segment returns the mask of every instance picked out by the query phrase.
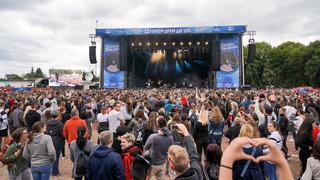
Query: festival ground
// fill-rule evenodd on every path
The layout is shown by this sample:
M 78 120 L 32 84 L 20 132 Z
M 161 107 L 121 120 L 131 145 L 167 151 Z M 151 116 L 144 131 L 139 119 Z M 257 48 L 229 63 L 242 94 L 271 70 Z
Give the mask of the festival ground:
M 69 152 L 67 144 L 66 145 L 66 159 L 62 159 L 62 157 L 60 157 L 59 166 L 61 175 L 55 177 L 51 176 L 50 179 L 55 180 L 71 180 L 73 179 L 71 175 L 72 173 L 72 163 L 70 159 L 69 158 Z M 292 172 L 295 178 L 299 176 L 300 170 L 300 163 L 298 155 L 298 151 L 293 152 L 294 146 L 292 136 L 288 136 L 288 140 L 287 143 L 289 150 L 289 154 L 292 154 L 292 159 L 288 161 Z M 0 165 L 0 179 L 3 180 L 8 180 L 8 175 L 6 166 Z M 93 138 L 94 144 L 96 144 L 98 135 L 96 129 L 96 123 L 95 123 L 92 128 L 93 128 Z M 223 152 L 228 145 L 228 141 L 229 140 L 224 137 L 223 136 L 222 145 Z M 169 179 L 171 178 L 167 177 L 168 180 L 171 180 Z

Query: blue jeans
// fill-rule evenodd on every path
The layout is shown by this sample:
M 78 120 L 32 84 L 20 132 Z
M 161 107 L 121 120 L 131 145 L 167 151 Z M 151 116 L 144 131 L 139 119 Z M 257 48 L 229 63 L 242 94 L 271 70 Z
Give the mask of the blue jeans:
M 31 167 L 32 175 L 34 180 L 49 180 L 50 178 L 51 167 L 51 163 L 49 163 L 49 164 L 41 166 L 35 166 Z
M 59 164 L 60 154 L 63 148 L 62 147 L 58 147 L 54 150 L 56 150 L 56 160 L 53 162 L 52 167 L 52 172 L 51 172 L 53 176 L 57 176 L 59 173 Z
M 266 173 L 267 176 L 269 180 L 277 180 L 276 171 L 276 165 L 274 164 L 268 163 L 270 162 L 265 162 L 264 165 Z

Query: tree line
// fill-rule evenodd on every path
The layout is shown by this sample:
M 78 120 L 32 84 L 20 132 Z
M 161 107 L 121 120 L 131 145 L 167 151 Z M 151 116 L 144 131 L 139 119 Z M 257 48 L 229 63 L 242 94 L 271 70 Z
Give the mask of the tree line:
M 256 43 L 256 55 L 253 63 L 248 63 L 248 46 L 244 47 L 245 76 L 245 84 L 254 86 L 255 87 L 263 87 L 267 86 L 282 87 L 292 88 L 297 86 L 306 85 L 314 87 L 320 87 L 320 42 L 319 40 L 312 42 L 308 45 L 304 45 L 296 42 L 285 42 L 273 48 L 268 42 L 260 42 Z

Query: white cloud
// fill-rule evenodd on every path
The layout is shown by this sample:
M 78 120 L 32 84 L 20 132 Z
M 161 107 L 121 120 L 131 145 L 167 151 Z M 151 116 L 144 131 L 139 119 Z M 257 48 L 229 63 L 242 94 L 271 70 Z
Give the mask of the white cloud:
M 85 0 L 70 1 L 60 0 L 35 0 L 31 1 L 15 0 L 5 0 L 0 2 L 0 77 L 7 73 L 25 73 L 30 71 L 31 66 L 40 67 L 47 73 L 49 68 L 70 68 L 89 69 L 88 53 L 89 39 L 88 34 L 94 33 L 95 21 L 98 20 L 98 27 L 159 27 L 225 25 L 244 24 L 248 25 L 248 29 L 257 31 L 256 41 L 267 41 L 273 45 L 277 45 L 285 41 L 298 41 L 306 44 L 320 38 L 318 31 L 320 28 L 319 15 L 320 0 L 285 0 L 281 1 L 275 0 L 204 0 L 120 0 L 93 0 L 89 1 Z M 245 43 L 248 38 L 244 38 Z

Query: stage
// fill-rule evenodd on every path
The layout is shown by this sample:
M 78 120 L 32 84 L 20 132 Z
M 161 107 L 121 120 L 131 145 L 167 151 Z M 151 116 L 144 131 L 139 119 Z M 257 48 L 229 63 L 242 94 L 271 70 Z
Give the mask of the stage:
M 102 88 L 159 88 L 163 87 L 168 88 L 190 88 L 194 87 L 209 88 L 237 88 L 241 86 L 242 73 L 243 69 L 242 48 L 242 35 L 246 30 L 246 26 L 211 26 L 207 27 L 188 27 L 166 28 L 142 28 L 120 29 L 96 29 L 96 36 L 102 37 L 101 50 L 101 81 L 100 83 Z

